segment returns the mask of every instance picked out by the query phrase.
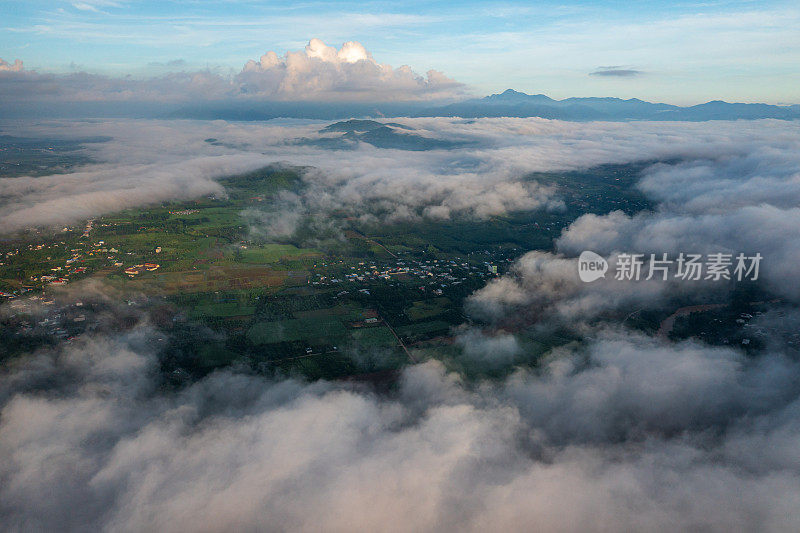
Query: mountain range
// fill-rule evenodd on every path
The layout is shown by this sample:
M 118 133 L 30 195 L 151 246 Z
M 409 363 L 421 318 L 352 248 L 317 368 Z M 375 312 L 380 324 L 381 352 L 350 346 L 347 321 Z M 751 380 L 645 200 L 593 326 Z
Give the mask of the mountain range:
M 552 119 L 585 121 L 592 120 L 654 120 L 687 121 L 752 119 L 767 118 L 789 120 L 800 118 L 800 105 L 782 106 L 757 103 L 730 103 L 717 100 L 697 105 L 685 107 L 661 103 L 653 103 L 634 98 L 626 99 L 603 97 L 568 98 L 559 101 L 542 94 L 531 95 L 509 89 L 502 93 L 441 106 L 427 108 L 418 112 L 415 116 L 440 116 L 469 118 L 490 117 L 538 117 Z
M 118 117 L 250 121 L 259 121 L 280 118 L 326 120 L 343 120 L 352 118 L 413 117 L 456 117 L 471 118 L 494 117 L 535 117 L 573 121 L 615 121 L 638 120 L 689 121 L 755 119 L 772 119 L 793 120 L 800 119 L 800 105 L 774 105 L 759 103 L 730 103 L 718 100 L 685 107 L 663 103 L 653 103 L 634 98 L 628 99 L 609 97 L 576 97 L 557 100 L 542 94 L 529 94 L 509 89 L 502 93 L 454 102 L 319 102 L 297 101 L 200 101 L 190 104 L 177 105 L 169 103 L 130 102 L 123 106 L 116 102 L 41 103 L 29 106 L 21 105 L 7 106 L 0 102 L 0 115 L 6 118 L 37 117 Z

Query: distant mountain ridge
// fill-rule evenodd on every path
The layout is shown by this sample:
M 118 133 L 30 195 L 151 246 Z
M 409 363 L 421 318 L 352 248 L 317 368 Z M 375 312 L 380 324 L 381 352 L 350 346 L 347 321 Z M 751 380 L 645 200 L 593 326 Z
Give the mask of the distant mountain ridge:
M 411 132 L 415 129 L 405 125 L 393 122 L 383 123 L 371 120 L 353 119 L 332 123 L 318 131 L 323 137 L 310 139 L 306 138 L 298 139 L 295 143 L 334 150 L 346 150 L 355 149 L 360 141 L 379 148 L 418 151 L 437 149 L 448 149 L 463 146 L 461 142 L 429 138 Z
M 532 95 L 509 89 L 502 93 L 422 110 L 415 116 L 441 116 L 471 118 L 496 117 L 536 117 L 565 120 L 654 120 L 687 121 L 752 119 L 769 118 L 787 120 L 800 119 L 800 105 L 782 106 L 763 104 L 730 103 L 718 100 L 687 107 L 661 103 L 653 103 L 634 98 L 628 100 L 611 97 L 577 97 L 555 100 L 543 94 Z
M 772 119 L 793 120 L 800 119 L 800 105 L 783 106 L 758 103 L 732 103 L 716 100 L 697 105 L 684 107 L 670 104 L 648 102 L 637 98 L 625 99 L 610 97 L 575 97 L 557 100 L 542 94 L 529 94 L 509 89 L 502 93 L 450 103 L 398 102 L 359 103 L 351 102 L 201 102 L 176 109 L 164 108 L 153 113 L 161 118 L 184 118 L 208 120 L 220 119 L 242 121 L 254 121 L 281 118 L 340 120 L 353 118 L 414 117 L 452 117 L 473 118 L 496 117 L 536 117 L 572 121 L 589 121 L 596 120 L 613 121 L 636 120 L 685 121 L 755 119 Z M 41 113 L 52 110 L 59 117 L 56 109 L 39 109 Z M 147 115 L 143 110 L 137 117 Z

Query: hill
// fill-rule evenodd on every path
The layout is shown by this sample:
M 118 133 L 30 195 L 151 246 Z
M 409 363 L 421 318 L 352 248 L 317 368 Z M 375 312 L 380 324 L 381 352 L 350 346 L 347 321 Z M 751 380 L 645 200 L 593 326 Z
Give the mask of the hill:
M 686 121 L 760 119 L 768 118 L 790 120 L 800 118 L 800 106 L 780 106 L 764 104 L 730 103 L 717 100 L 694 106 L 684 107 L 668 104 L 647 102 L 636 98 L 624 99 L 609 97 L 585 97 L 556 100 L 542 94 L 531 95 L 510 89 L 502 93 L 437 107 L 431 107 L 419 112 L 416 116 L 457 116 L 467 118 L 496 117 L 536 117 L 565 120 L 663 120 Z

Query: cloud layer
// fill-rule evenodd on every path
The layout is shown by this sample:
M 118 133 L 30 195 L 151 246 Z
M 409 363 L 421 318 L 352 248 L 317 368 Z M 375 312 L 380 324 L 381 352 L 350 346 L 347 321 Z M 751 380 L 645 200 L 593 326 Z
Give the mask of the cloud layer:
M 344 43 L 340 49 L 328 46 L 319 39 L 312 39 L 303 51 L 289 51 L 281 58 L 273 51 L 267 52 L 258 61 L 248 60 L 241 72 L 230 76 L 211 71 L 177 72 L 140 78 L 102 76 L 83 72 L 62 75 L 23 70 L 23 63 L 17 59 L 12 65 L 0 58 L 0 96 L 5 103 L 15 102 L 26 103 L 126 102 L 173 103 L 195 104 L 199 102 L 307 101 L 322 102 L 376 102 L 399 101 L 404 102 L 449 99 L 464 95 L 465 87 L 436 70 L 429 70 L 424 77 L 414 72 L 406 64 L 397 68 L 376 62 L 362 44 L 352 41 Z
M 288 52 L 282 59 L 272 50 L 263 55 L 258 62 L 251 60 L 246 63 L 237 80 L 242 94 L 284 100 L 350 100 L 375 101 L 450 98 L 462 91 L 463 86 L 438 71 L 429 70 L 424 78 L 418 75 L 405 65 L 395 69 L 388 65 L 377 63 L 372 56 L 360 43 L 351 41 L 344 43 L 340 49 L 329 46 L 319 39 L 312 39 L 302 52 Z
M 660 217 L 674 211 L 697 219 L 697 232 L 715 216 L 720 224 L 735 211 L 745 214 L 766 206 L 760 216 L 777 209 L 776 227 L 767 219 L 748 222 L 753 239 L 772 235 L 770 242 L 781 243 L 785 236 L 779 226 L 790 219 L 800 197 L 794 176 L 800 133 L 796 122 L 758 121 L 731 123 L 574 123 L 533 119 L 480 119 L 467 122 L 452 118 L 397 119 L 425 137 L 463 143 L 459 148 L 419 151 L 384 149 L 356 141 L 350 150 L 338 151 L 297 143 L 297 139 L 321 139 L 330 134 L 318 133 L 325 123 L 293 121 L 260 124 L 186 121 L 93 121 L 28 124 L 5 123 L 3 131 L 18 135 L 61 138 L 112 137 L 108 142 L 87 144 L 84 150 L 98 162 L 66 175 L 0 179 L 0 228 L 7 233 L 32 225 L 60 225 L 73 223 L 90 216 L 171 199 L 222 192 L 213 179 L 275 163 L 312 167 L 304 176 L 306 190 L 288 208 L 323 214 L 341 208 L 367 220 L 447 219 L 454 216 L 487 217 L 525 209 L 559 209 L 559 192 L 527 178 L 531 172 L 581 169 L 607 163 L 676 159 L 684 163 L 655 166 L 648 170 L 641 188 L 662 205 Z M 572 252 L 589 243 L 578 242 L 578 229 L 597 224 L 588 217 L 561 240 Z M 612 251 L 594 231 L 591 245 L 606 253 Z M 619 220 L 609 216 L 602 227 L 616 226 Z M 286 201 L 269 209 L 286 211 Z M 724 246 L 737 247 L 742 243 L 729 240 Z M 220 140 L 215 143 L 204 142 L 208 137 Z M 630 232 L 640 222 L 629 222 Z M 648 241 L 644 231 L 639 241 Z
M 0 517 L 9 529 L 215 531 L 222 529 L 432 531 L 524 530 L 534 524 L 542 531 L 630 530 L 671 531 L 677 529 L 782 531 L 794 529 L 800 519 L 800 468 L 794 452 L 799 437 L 796 363 L 777 353 L 748 362 L 734 351 L 691 344 L 667 347 L 641 337 L 616 334 L 598 340 L 584 353 L 560 352 L 536 374 L 521 372 L 502 383 L 469 388 L 434 361 L 405 370 L 397 396 L 389 398 L 330 383 L 273 382 L 232 372 L 220 372 L 178 393 L 159 393 L 155 359 L 144 347 L 150 331 L 144 326 L 124 336 L 85 338 L 73 345 L 31 357 L 0 375 Z
M 618 66 L 610 66 L 606 67 L 599 67 L 588 75 L 593 76 L 625 78 L 636 77 L 642 75 L 643 71 L 630 68 L 626 68 Z
M 532 252 L 471 298 L 471 311 L 488 319 L 483 330 L 465 325 L 457 332 L 456 349 L 464 362 L 490 369 L 509 368 L 527 354 L 530 328 L 567 327 L 582 340 L 547 352 L 536 369 L 519 369 L 503 380 L 469 382 L 434 360 L 404 369 L 397 391 L 381 395 L 354 385 L 271 380 L 231 370 L 216 373 L 175 392 L 163 387 L 151 338 L 164 335 L 144 321 L 127 333 L 89 335 L 35 354 L 0 369 L 0 522 L 13 530 L 348 530 L 467 531 L 540 529 L 544 531 L 629 530 L 794 531 L 800 523 L 800 463 L 797 459 L 800 410 L 798 353 L 776 332 L 763 352 L 747 356 L 737 348 L 673 342 L 626 331 L 618 313 L 669 308 L 679 300 L 729 301 L 727 285 L 600 280 L 588 285 L 578 279 L 575 257 L 586 247 L 607 256 L 622 250 L 640 253 L 739 251 L 763 253 L 764 285 L 789 307 L 761 318 L 774 329 L 796 334 L 799 243 L 797 236 L 799 125 L 790 122 L 698 123 L 567 123 L 534 119 L 397 119 L 424 136 L 464 141 L 470 147 L 413 152 L 356 144 L 352 150 L 330 151 L 295 141 L 323 136 L 318 123 L 246 124 L 156 121 L 99 121 L 18 126 L 18 134 L 63 137 L 110 136 L 111 141 L 86 146 L 97 162 L 68 175 L 0 180 L 1 227 L 64 223 L 125 206 L 224 191 L 213 178 L 279 161 L 308 166 L 302 191 L 285 195 L 253 221 L 269 234 L 293 232 L 293 221 L 342 209 L 381 221 L 458 216 L 485 217 L 517 209 L 548 208 L 559 193 L 527 179 L 530 172 L 581 169 L 605 163 L 649 161 L 639 187 L 657 207 L 633 216 L 618 212 L 580 217 L 559 237 L 556 253 Z

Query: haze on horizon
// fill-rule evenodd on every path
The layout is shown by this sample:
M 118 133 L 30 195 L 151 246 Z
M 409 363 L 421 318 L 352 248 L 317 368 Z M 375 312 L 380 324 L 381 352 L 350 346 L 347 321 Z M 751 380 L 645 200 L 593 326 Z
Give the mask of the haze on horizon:
M 555 98 L 582 96 L 609 96 L 688 105 L 719 99 L 731 102 L 799 103 L 797 66 L 800 62 L 800 9 L 792 2 L 625 2 L 540 3 L 516 2 L 412 2 L 390 7 L 382 3 L 314 2 L 298 5 L 288 2 L 255 3 L 249 2 L 186 3 L 173 1 L 75 0 L 58 2 L 6 0 L 0 44 L 0 70 L 14 70 L 14 59 L 22 60 L 25 70 L 47 75 L 84 73 L 110 79 L 105 85 L 117 85 L 126 80 L 206 76 L 210 82 L 202 91 L 214 91 L 214 78 L 229 80 L 241 74 L 243 64 L 273 50 L 279 56 L 301 49 L 314 37 L 337 48 L 352 40 L 362 44 L 380 63 L 424 73 L 433 70 L 462 85 L 462 92 L 436 92 L 437 97 L 451 98 L 500 92 L 510 87 L 528 93 L 543 93 Z M 383 97 L 394 100 L 399 96 L 392 94 Z

